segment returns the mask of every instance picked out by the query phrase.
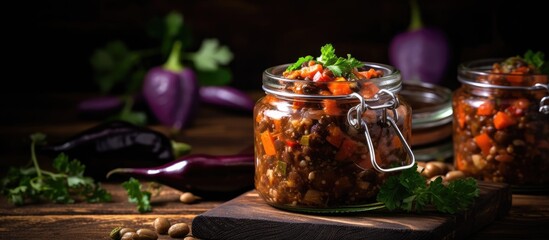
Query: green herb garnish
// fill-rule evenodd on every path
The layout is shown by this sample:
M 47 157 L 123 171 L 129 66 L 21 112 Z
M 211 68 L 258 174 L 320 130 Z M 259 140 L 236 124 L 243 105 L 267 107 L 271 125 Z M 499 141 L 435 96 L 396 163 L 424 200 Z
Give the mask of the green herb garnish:
M 44 143 L 46 136 L 41 133 L 36 133 L 30 136 L 31 140 L 31 159 L 34 166 L 26 168 L 10 168 L 7 175 L 2 180 L 2 194 L 6 195 L 9 201 L 16 205 L 22 205 L 27 202 L 48 201 L 56 203 L 73 203 L 79 200 L 84 200 L 88 202 L 106 202 L 111 201 L 111 195 L 97 183 L 92 178 L 84 176 L 85 166 L 76 159 L 69 161 L 69 157 L 65 154 L 59 154 L 54 160 L 53 167 L 57 172 L 46 171 L 40 168 L 35 151 L 36 145 Z
M 330 44 L 325 44 L 321 49 L 321 56 L 316 58 L 317 62 L 322 64 L 326 68 L 327 68 L 332 72 L 334 76 L 338 77 L 343 76 L 341 77 L 349 78 L 352 74 L 352 70 L 363 65 L 363 63 L 354 58 L 349 54 L 347 54 L 347 58 L 339 57 L 336 56 L 334 47 Z M 299 69 L 303 63 L 307 62 L 314 59 L 312 56 L 307 56 L 305 57 L 300 57 L 297 62 L 289 66 L 285 71 L 291 71 Z
M 128 201 L 131 203 L 136 203 L 137 205 L 137 210 L 141 213 L 149 212 L 153 210 L 152 209 L 150 202 L 151 197 L 151 193 L 147 191 L 142 191 L 142 187 L 139 181 L 132 177 L 127 181 L 123 182 L 122 185 L 126 190 L 128 195 Z
M 480 193 L 475 179 L 469 178 L 450 181 L 446 187 L 442 182 L 442 178 L 438 178 L 427 185 L 425 178 L 417 171 L 417 164 L 413 167 L 402 171 L 401 174 L 392 176 L 383 184 L 377 197 L 377 201 L 384 203 L 386 208 L 390 210 L 394 210 L 399 209 L 407 211 L 420 211 L 429 205 L 434 205 L 438 211 L 452 214 L 466 209 Z
M 549 65 L 545 63 L 544 57 L 544 53 L 540 51 L 535 52 L 535 54 L 532 50 L 528 50 L 524 55 L 523 58 L 527 63 L 534 66 L 534 67 L 540 71 L 540 73 L 549 74 Z

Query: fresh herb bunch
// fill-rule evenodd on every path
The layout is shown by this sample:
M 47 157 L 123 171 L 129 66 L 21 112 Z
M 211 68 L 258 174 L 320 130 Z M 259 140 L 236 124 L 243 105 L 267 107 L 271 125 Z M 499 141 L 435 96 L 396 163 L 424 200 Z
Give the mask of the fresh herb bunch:
M 142 191 L 142 187 L 139 181 L 132 177 L 129 180 L 122 183 L 123 188 L 126 189 L 128 196 L 128 202 L 137 204 L 137 210 L 141 213 L 149 212 L 153 210 L 152 209 L 150 202 L 151 197 L 151 193 L 148 191 Z
M 315 59 L 317 62 L 322 64 L 326 68 L 327 68 L 332 72 L 334 76 L 338 77 L 342 77 L 349 78 L 353 75 L 352 70 L 364 65 L 363 63 L 354 58 L 349 54 L 347 54 L 347 58 L 339 57 L 335 54 L 335 50 L 332 44 L 327 44 L 321 47 L 321 55 Z M 300 57 L 296 62 L 288 67 L 285 71 L 291 71 L 296 70 L 301 68 L 302 64 L 309 62 L 315 58 L 309 55 L 304 57 Z
M 474 200 L 479 195 L 479 191 L 476 180 L 472 178 L 459 179 L 451 181 L 446 186 L 442 182 L 442 178 L 438 178 L 427 185 L 426 180 L 417 170 L 417 164 L 410 168 L 402 171 L 401 174 L 390 176 L 387 180 L 381 187 L 377 197 L 377 201 L 384 203 L 386 208 L 390 210 L 402 209 L 409 212 L 414 211 L 421 211 L 426 207 L 430 205 L 434 205 L 438 211 L 452 214 L 466 209 Z
M 111 195 L 97 183 L 92 178 L 84 176 L 85 166 L 76 159 L 70 160 L 66 154 L 60 154 L 53 160 L 53 167 L 57 172 L 46 171 L 40 168 L 35 151 L 36 145 L 44 143 L 46 136 L 41 133 L 35 133 L 30 136 L 31 140 L 31 159 L 34 166 L 26 168 L 10 168 L 7 174 L 2 180 L 2 194 L 6 196 L 10 202 L 16 205 L 22 205 L 28 202 L 48 201 L 56 203 L 71 203 L 84 200 L 90 203 L 111 201 Z

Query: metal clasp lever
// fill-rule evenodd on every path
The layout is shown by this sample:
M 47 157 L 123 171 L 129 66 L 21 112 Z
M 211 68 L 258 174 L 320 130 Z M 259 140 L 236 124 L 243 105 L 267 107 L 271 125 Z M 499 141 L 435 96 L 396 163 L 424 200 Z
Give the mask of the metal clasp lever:
M 364 128 L 364 133 L 368 147 L 371 162 L 373 167 L 380 172 L 391 172 L 404 170 L 413 167 L 415 163 L 415 157 L 410 147 L 392 117 L 388 116 L 386 113 L 387 110 L 392 110 L 397 122 L 398 120 L 398 116 L 396 109 L 399 104 L 398 100 L 392 92 L 383 89 L 373 98 L 378 99 L 380 94 L 388 94 L 392 99 L 382 105 L 371 106 L 366 104 L 364 99 L 360 94 L 356 93 L 350 94 L 354 97 L 358 98 L 361 102 L 359 104 L 349 109 L 347 115 L 349 124 L 357 129 Z M 410 164 L 401 166 L 389 168 L 382 168 L 377 162 L 375 156 L 375 151 L 371 137 L 366 123 L 362 118 L 362 114 L 369 109 L 373 110 L 384 109 L 381 120 L 383 124 L 387 124 L 388 127 L 392 127 L 397 134 L 410 160 Z M 361 166 L 355 163 L 359 168 L 363 168 Z
M 540 101 L 539 113 L 540 112 L 544 114 L 549 114 L 549 96 L 544 96 Z M 545 89 L 549 92 L 549 84 L 543 85 L 545 84 L 538 83 L 534 85 L 534 88 L 538 88 Z

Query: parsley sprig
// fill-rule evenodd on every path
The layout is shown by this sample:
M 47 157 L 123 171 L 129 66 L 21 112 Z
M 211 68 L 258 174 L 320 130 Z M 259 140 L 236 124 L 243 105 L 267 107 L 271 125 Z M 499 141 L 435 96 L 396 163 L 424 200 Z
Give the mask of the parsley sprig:
M 152 209 L 150 202 L 151 197 L 151 193 L 148 191 L 143 191 L 140 182 L 132 176 L 129 180 L 122 183 L 123 188 L 126 189 L 128 197 L 128 201 L 137 205 L 137 210 L 141 213 L 149 212 L 153 210 Z
M 531 50 L 529 50 L 524 54 L 523 58 L 527 63 L 532 65 L 537 69 L 543 74 L 549 74 L 549 64 L 546 64 L 544 58 L 544 53 L 540 51 L 535 52 Z
M 354 58 L 349 54 L 347 54 L 347 58 L 339 57 L 335 54 L 335 49 L 331 44 L 327 44 L 321 47 L 321 55 L 315 60 L 320 63 L 325 67 L 332 71 L 333 75 L 337 77 L 341 76 L 347 78 L 352 77 L 352 70 L 359 67 L 363 65 L 363 63 Z M 301 68 L 302 64 L 315 59 L 315 58 L 309 55 L 304 57 L 300 57 L 295 63 L 289 66 L 286 70 L 291 71 Z
M 66 154 L 60 154 L 53 160 L 53 168 L 58 172 L 52 172 L 41 169 L 38 162 L 35 151 L 36 145 L 44 143 L 46 136 L 41 133 L 36 133 L 31 135 L 31 159 L 34 166 L 25 168 L 17 168 L 13 167 L 9 169 L 7 174 L 2 180 L 2 194 L 6 196 L 10 202 L 16 205 L 22 205 L 29 202 L 47 201 L 57 203 L 72 203 L 83 200 L 90 202 L 106 202 L 111 201 L 111 195 L 91 178 L 84 176 L 85 166 L 74 158 L 71 162 Z
M 404 170 L 400 174 L 389 177 L 386 182 L 382 185 L 376 201 L 383 202 L 388 210 L 394 210 L 398 209 L 408 211 L 420 211 L 430 205 L 435 206 L 438 211 L 452 214 L 466 209 L 480 193 L 475 179 L 469 178 L 455 180 L 448 183 L 448 185 L 444 185 L 441 177 L 427 184 L 425 179 L 417 170 L 417 164 L 414 167 Z

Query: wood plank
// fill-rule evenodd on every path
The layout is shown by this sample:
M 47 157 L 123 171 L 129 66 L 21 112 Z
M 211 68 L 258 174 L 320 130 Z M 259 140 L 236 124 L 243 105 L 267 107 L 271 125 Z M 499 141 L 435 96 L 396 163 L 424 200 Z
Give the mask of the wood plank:
M 151 223 L 159 216 L 166 218 L 172 223 L 184 223 L 191 224 L 192 219 L 197 215 L 191 214 L 165 214 L 161 215 L 155 214 L 129 214 L 125 215 L 113 214 L 104 215 L 76 214 L 74 215 L 53 215 L 31 216 L 4 216 L 0 218 L 0 239 L 80 239 L 85 240 L 110 239 L 109 234 L 112 229 L 119 226 L 130 227 L 135 229 L 146 228 L 153 230 Z M 158 239 L 173 239 L 166 235 L 160 235 Z
M 223 204 L 218 207 L 197 216 L 193 221 L 195 236 L 206 239 L 337 239 L 462 239 L 479 230 L 496 219 L 505 215 L 511 206 L 511 194 L 509 186 L 505 184 L 498 184 L 479 182 L 480 196 L 469 210 L 463 213 L 453 215 L 427 211 L 420 214 L 382 211 L 376 211 L 345 215 L 312 215 L 283 211 L 269 206 L 259 197 L 255 191 L 251 191 Z
M 23 206 L 15 206 L 8 203 L 5 197 L 0 197 L 0 216 L 31 216 L 54 215 L 79 215 L 94 214 L 98 215 L 125 214 L 131 215 L 138 214 L 135 204 L 127 202 L 127 194 L 121 184 L 113 183 L 106 183 L 102 185 L 113 197 L 112 201 L 107 203 L 90 203 L 82 202 L 71 204 L 39 203 L 28 204 Z M 142 215 L 175 214 L 183 212 L 194 215 L 199 214 L 218 206 L 223 202 L 219 201 L 208 201 L 207 199 L 193 204 L 184 204 L 179 201 L 180 191 L 174 189 L 163 185 L 159 194 L 152 196 L 151 200 L 152 212 L 141 214 Z M 143 186 L 147 186 L 146 182 L 142 182 Z

